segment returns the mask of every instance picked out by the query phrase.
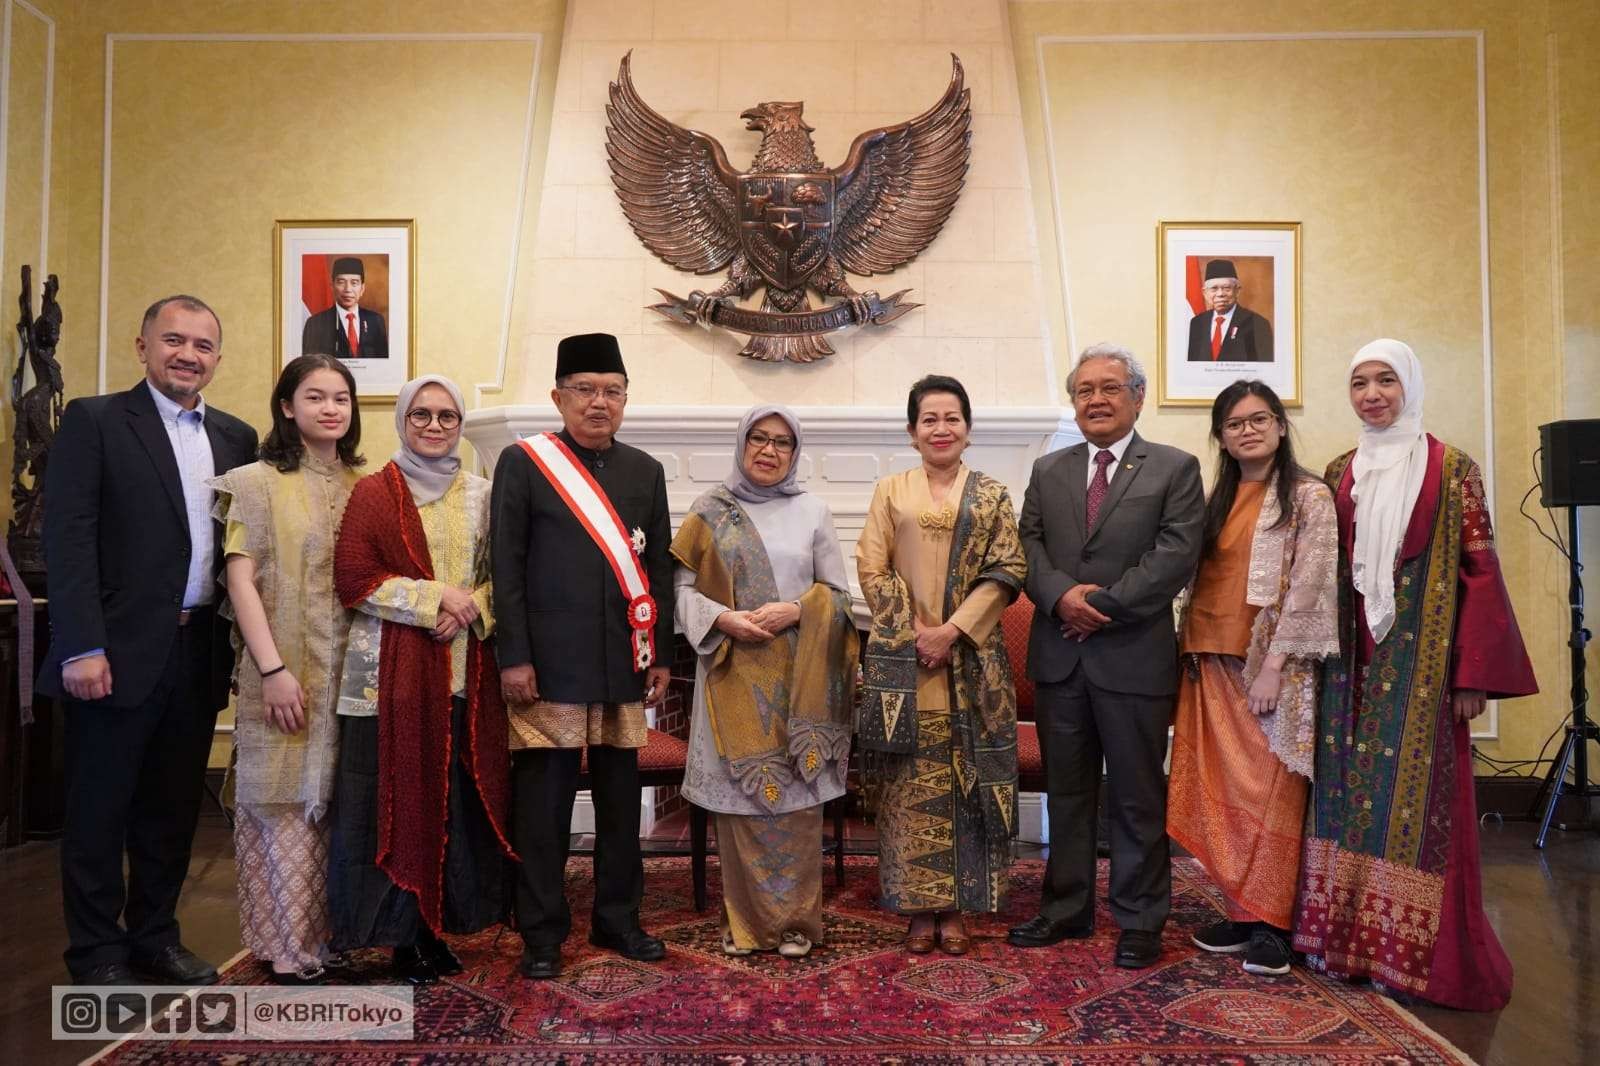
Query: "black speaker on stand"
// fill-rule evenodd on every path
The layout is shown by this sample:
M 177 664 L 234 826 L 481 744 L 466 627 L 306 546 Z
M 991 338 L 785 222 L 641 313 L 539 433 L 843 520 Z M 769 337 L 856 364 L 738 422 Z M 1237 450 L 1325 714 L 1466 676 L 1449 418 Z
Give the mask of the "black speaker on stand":
M 1534 846 L 1542 849 L 1562 795 L 1579 797 L 1582 818 L 1575 824 L 1557 823 L 1562 830 L 1592 826 L 1588 801 L 1600 794 L 1600 785 L 1589 781 L 1588 744 L 1600 744 L 1600 726 L 1588 719 L 1585 650 L 1591 634 L 1584 624 L 1584 612 L 1579 513 L 1581 507 L 1600 505 L 1600 419 L 1558 421 L 1540 427 L 1542 452 L 1541 473 L 1543 507 L 1568 507 L 1568 537 L 1571 683 L 1572 721 L 1566 728 L 1564 741 L 1531 807 L 1530 817 L 1537 813 L 1541 799 L 1548 793 Z M 1572 781 L 1566 780 L 1569 767 L 1572 771 Z

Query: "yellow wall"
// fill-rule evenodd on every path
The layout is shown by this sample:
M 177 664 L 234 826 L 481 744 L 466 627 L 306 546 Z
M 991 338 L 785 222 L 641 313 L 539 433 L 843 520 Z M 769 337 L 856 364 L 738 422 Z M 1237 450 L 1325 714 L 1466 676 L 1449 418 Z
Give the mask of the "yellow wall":
M 149 300 L 172 291 L 192 291 L 217 307 L 225 326 L 224 358 L 207 400 L 263 427 L 277 363 L 273 354 L 272 229 L 275 219 L 415 218 L 419 304 L 415 313 L 417 370 L 446 372 L 468 387 L 495 381 L 513 240 L 530 248 L 564 15 L 561 0 L 490 0 L 467 6 L 361 0 L 338 7 L 339 22 L 330 25 L 327 7 L 284 0 L 256 2 L 42 0 L 39 7 L 57 20 L 56 182 L 51 267 L 62 275 L 66 335 L 62 353 L 69 395 L 96 392 L 99 339 L 106 60 L 112 53 L 106 388 L 125 388 L 139 377 L 131 343 Z M 531 40 L 325 42 L 304 37 L 331 33 L 401 35 L 541 35 L 527 198 L 518 203 L 535 45 Z M 384 406 L 367 410 L 366 453 L 377 460 L 392 452 L 396 437 Z M 289 35 L 293 40 L 107 40 L 110 35 Z M 39 166 L 30 138 L 6 166 L 10 178 Z M 22 119 L 39 109 L 19 96 L 13 106 L 13 144 Z M 27 191 L 7 186 L 7 231 Z M 332 139 L 336 127 L 350 131 L 355 147 L 343 148 Z M 31 49 L 20 38 L 13 46 L 14 72 Z M 9 234 L 4 265 L 9 276 L 15 256 Z
M 9 45 L 0 45 L 9 60 L 9 77 L 6 89 L 6 155 L 4 173 L 3 253 L 0 257 L 0 385 L 5 397 L 0 428 L 0 468 L 8 487 L 12 456 L 11 436 L 14 420 L 10 404 L 10 378 L 18 363 L 20 345 L 15 328 L 19 310 L 17 300 L 20 266 L 33 266 L 35 307 L 44 281 L 40 250 L 51 252 L 49 237 L 61 233 L 59 182 L 62 174 L 60 144 L 51 144 L 50 175 L 45 172 L 46 119 L 58 109 L 64 94 L 59 66 L 54 72 L 53 92 L 47 98 L 51 58 L 49 21 L 63 5 L 47 1 L 34 5 L 39 15 L 11 4 Z M 0 494 L 0 517 L 8 518 L 12 510 L 9 489 Z M 52 202 L 47 234 L 45 190 L 49 178 Z M 59 136 L 60 123 L 51 120 L 49 131 Z M 53 259 L 44 265 L 43 271 L 60 269 Z
M 223 359 L 206 399 L 264 428 L 277 363 L 273 351 L 273 224 L 276 219 L 415 218 L 417 229 L 415 335 L 418 370 L 448 373 L 466 388 L 495 381 L 518 212 L 522 210 L 521 251 L 531 250 L 565 10 L 561 0 L 484 0 L 469 6 L 359 0 L 334 7 L 283 0 L 122 0 L 36 0 L 57 26 L 50 268 L 61 275 L 65 336 L 60 353 L 69 396 L 97 392 L 106 115 L 104 73 L 110 48 L 111 79 L 106 388 L 125 389 L 141 375 L 132 347 L 144 306 L 170 291 L 191 291 L 216 307 L 224 324 Z M 40 230 L 44 25 L 14 8 L 2 307 L 15 308 L 15 263 L 36 261 Z M 300 35 L 541 35 L 527 198 L 518 198 L 536 44 L 531 40 L 313 42 Z M 365 409 L 364 452 L 379 463 L 396 447 L 388 403 Z M 289 35 L 293 40 L 114 40 L 110 35 Z M 10 407 L 0 460 L 9 471 Z M 334 142 L 335 128 L 351 133 L 352 148 Z
M 1372 337 L 1390 334 L 1412 342 L 1428 371 L 1427 423 L 1434 432 L 1486 461 L 1478 160 L 1478 39 L 1399 36 L 1417 31 L 1482 31 L 1484 61 L 1492 366 L 1493 476 L 1502 562 L 1544 693 L 1500 706 L 1499 739 L 1482 747 L 1500 758 L 1532 758 L 1566 710 L 1566 570 L 1517 512 L 1541 421 L 1596 413 L 1592 369 L 1586 386 L 1563 369 L 1563 340 L 1570 359 L 1584 343 L 1593 364 L 1595 219 L 1554 216 L 1552 190 L 1566 188 L 1573 216 L 1591 182 L 1600 135 L 1593 122 L 1594 76 L 1583 59 L 1600 43 L 1592 4 L 1253 2 L 1219 8 L 1168 2 L 1013 3 L 1010 7 L 1057 359 L 1065 379 L 1070 347 L 1112 338 L 1153 359 L 1156 333 L 1155 230 L 1160 220 L 1297 220 L 1303 222 L 1302 348 L 1306 406 L 1295 417 L 1305 462 L 1316 468 L 1354 443 L 1356 424 L 1342 396 L 1349 354 Z M 1153 396 L 1140 423 L 1145 434 L 1208 456 L 1208 410 L 1156 408 Z M 1373 39 L 1129 41 L 1125 38 L 1353 33 L 1393 34 Z M 1560 104 L 1552 109 L 1549 49 L 1567 56 Z M 1562 130 L 1566 165 L 1552 168 L 1551 121 Z M 1119 41 L 1043 42 L 1048 37 L 1123 38 Z M 1565 286 L 1554 266 L 1568 263 Z

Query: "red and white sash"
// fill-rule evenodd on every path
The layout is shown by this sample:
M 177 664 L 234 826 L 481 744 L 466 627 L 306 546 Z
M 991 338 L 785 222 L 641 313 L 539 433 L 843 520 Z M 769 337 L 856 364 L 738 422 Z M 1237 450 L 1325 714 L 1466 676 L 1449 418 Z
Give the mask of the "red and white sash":
M 631 536 L 602 488 L 564 442 L 553 433 L 542 433 L 520 440 L 518 444 L 541 471 L 608 561 L 624 594 L 628 599 L 627 612 L 632 634 L 635 670 L 642 671 L 655 661 L 654 629 L 658 616 L 657 605 L 650 593 L 648 580 Z

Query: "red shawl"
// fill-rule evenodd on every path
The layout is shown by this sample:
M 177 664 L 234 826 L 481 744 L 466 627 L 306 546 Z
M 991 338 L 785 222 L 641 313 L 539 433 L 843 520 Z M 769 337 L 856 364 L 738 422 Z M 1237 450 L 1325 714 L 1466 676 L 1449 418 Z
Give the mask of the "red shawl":
M 401 888 L 415 894 L 423 920 L 437 934 L 441 929 L 451 752 L 451 667 L 449 645 L 435 641 L 429 630 L 385 620 L 382 624 L 378 678 L 379 766 L 377 865 Z M 356 484 L 344 514 L 335 555 L 336 590 L 345 607 L 355 608 L 386 580 L 396 577 L 432 580 L 434 571 L 420 515 L 400 469 L 392 462 Z M 503 852 L 517 860 L 506 834 L 509 764 L 507 722 L 493 651 L 475 637 L 469 637 L 466 696 L 468 700 L 466 761 Z

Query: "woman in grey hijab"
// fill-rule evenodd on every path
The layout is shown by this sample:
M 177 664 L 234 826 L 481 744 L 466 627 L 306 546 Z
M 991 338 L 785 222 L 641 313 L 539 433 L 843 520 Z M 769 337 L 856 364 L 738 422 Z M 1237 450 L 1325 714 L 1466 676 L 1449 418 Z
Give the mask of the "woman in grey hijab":
M 804 492 L 797 480 L 803 433 L 797 417 L 782 406 L 757 406 L 745 414 L 734 439 L 732 470 L 724 483 L 699 497 L 674 540 L 677 623 L 698 654 L 684 796 L 715 814 L 724 900 L 723 950 L 732 955 L 775 949 L 785 957 L 803 957 L 821 937 L 821 806 L 844 793 L 857 648 L 847 574 L 828 506 L 819 498 Z
M 503 707 L 468 680 L 498 674 L 486 641 L 493 629 L 487 564 L 490 484 L 463 469 L 457 454 L 463 417 L 462 395 L 450 379 L 430 374 L 407 383 L 400 391 L 394 416 L 402 445 L 389 464 L 357 485 L 340 531 L 335 567 L 339 597 L 354 613 L 340 690 L 341 749 L 335 784 L 329 891 L 336 950 L 391 946 L 396 976 L 416 985 L 461 972 L 461 965 L 440 934 L 476 932 L 503 919 L 507 913 L 504 860 L 513 855 L 505 837 L 505 795 L 509 760 Z M 418 802 L 443 791 L 445 804 Z

